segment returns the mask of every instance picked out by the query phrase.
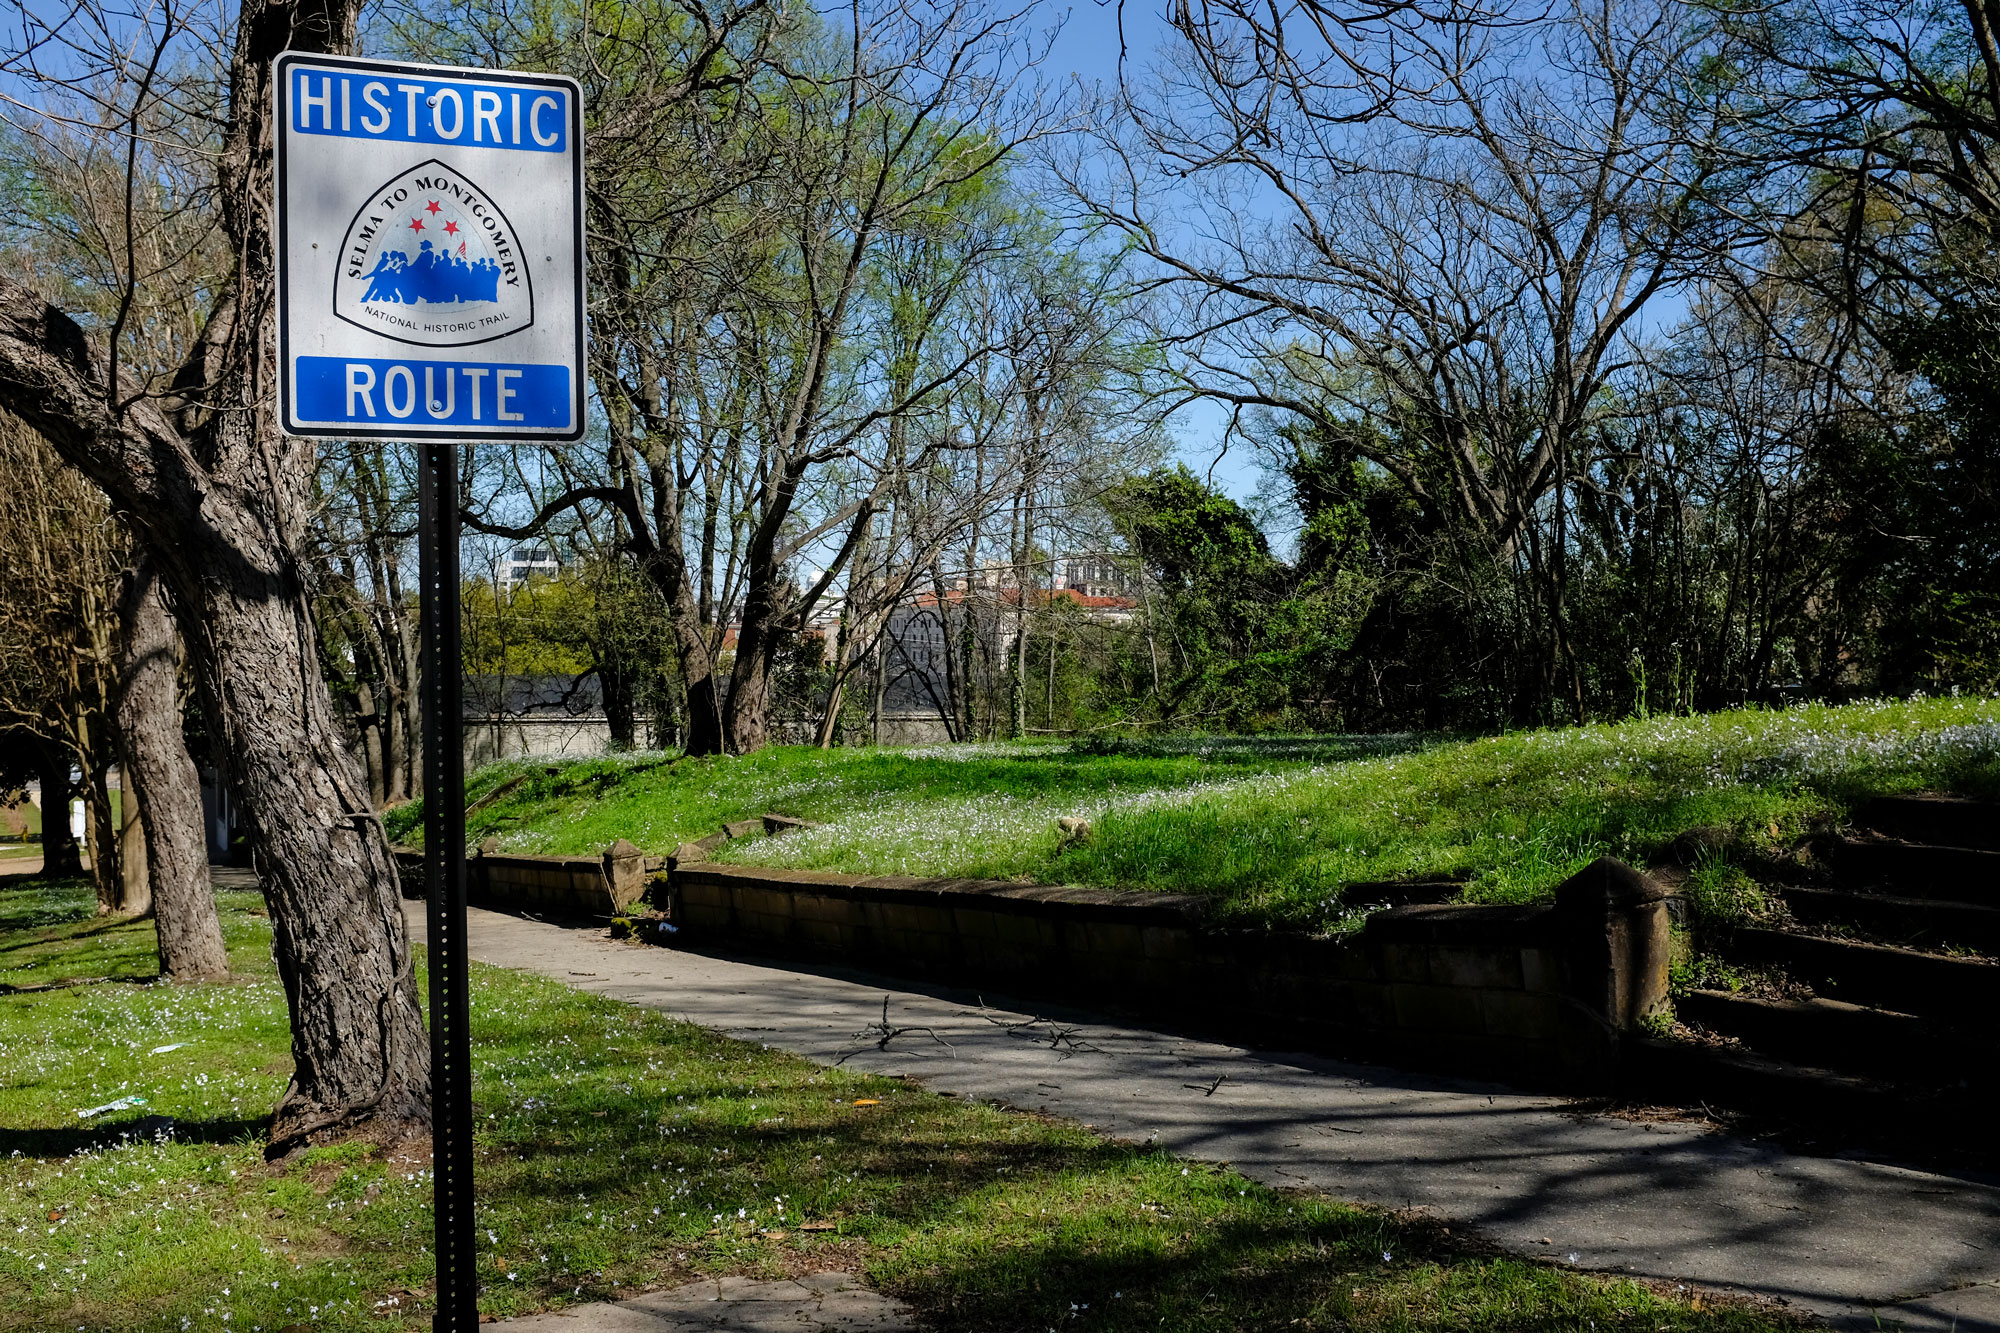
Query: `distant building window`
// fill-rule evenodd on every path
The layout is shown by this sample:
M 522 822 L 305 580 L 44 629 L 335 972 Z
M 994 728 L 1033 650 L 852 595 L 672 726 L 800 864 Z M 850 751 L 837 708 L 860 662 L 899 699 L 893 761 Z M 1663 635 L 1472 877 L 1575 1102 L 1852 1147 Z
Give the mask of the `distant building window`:
M 522 546 L 510 550 L 500 573 L 500 581 L 505 589 L 512 592 L 536 577 L 553 578 L 561 573 L 561 561 L 550 548 Z

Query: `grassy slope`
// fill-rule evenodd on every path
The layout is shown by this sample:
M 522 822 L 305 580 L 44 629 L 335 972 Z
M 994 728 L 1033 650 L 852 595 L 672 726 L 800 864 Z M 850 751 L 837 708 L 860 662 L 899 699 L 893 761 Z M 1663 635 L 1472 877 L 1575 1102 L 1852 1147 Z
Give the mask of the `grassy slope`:
M 918 1305 L 940 1329 L 1326 1328 L 1472 1330 L 1783 1330 L 1790 1320 L 1741 1307 L 1689 1304 L 1635 1284 L 1469 1252 L 1441 1230 L 1307 1195 L 1271 1191 L 1227 1171 L 1100 1139 L 1076 1126 L 932 1095 L 909 1083 L 827 1069 L 532 977 L 476 968 L 473 995 L 483 1309 L 502 1314 L 623 1294 L 704 1274 L 858 1270 Z M 144 983 L 149 927 L 94 921 L 87 885 L 15 888 L 0 880 L 0 975 L 11 988 L 103 975 L 127 979 L 0 995 L 0 1331 L 347 1330 L 427 1327 L 429 1186 L 421 1156 L 356 1145 L 317 1149 L 276 1167 L 261 1161 L 257 1119 L 283 1088 L 288 1066 L 283 1000 L 269 967 L 269 928 L 251 894 L 222 896 L 236 983 L 196 988 Z M 135 1092 L 151 1104 L 83 1122 L 75 1111 Z M 150 1114 L 178 1122 L 170 1137 L 133 1136 Z
M 767 809 L 826 822 L 822 829 L 732 845 L 728 859 L 869 873 L 964 875 L 1215 893 L 1234 916 L 1322 929 L 1347 916 L 1346 884 L 1418 874 L 1469 872 L 1475 900 L 1532 899 L 1600 853 L 1641 860 L 1695 825 L 1729 825 L 1746 842 L 1780 843 L 1875 792 L 1932 788 L 2000 792 L 2000 700 L 1943 699 L 1721 714 L 1518 733 L 1452 744 L 1407 738 L 1191 739 L 1076 748 L 1058 744 L 829 751 L 777 748 L 742 759 L 668 760 L 656 755 L 552 765 L 510 763 L 481 770 L 473 797 L 526 778 L 471 818 L 473 839 L 494 833 L 509 850 L 593 853 L 620 836 L 656 852 Z M 1061 815 L 1089 816 L 1096 832 L 1086 847 L 1059 848 L 1054 822 Z M 393 827 L 412 831 L 420 811 L 405 806 Z

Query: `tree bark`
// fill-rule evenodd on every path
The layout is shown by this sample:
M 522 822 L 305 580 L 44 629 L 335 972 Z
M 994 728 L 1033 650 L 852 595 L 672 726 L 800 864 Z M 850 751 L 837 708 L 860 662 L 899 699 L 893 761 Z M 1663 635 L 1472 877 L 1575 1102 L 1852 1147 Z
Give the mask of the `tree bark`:
M 119 729 L 128 796 L 135 786 L 142 792 L 138 808 L 144 831 L 145 869 L 156 926 L 161 974 L 178 982 L 226 977 L 228 966 L 207 864 L 198 773 L 185 745 L 178 694 L 176 633 L 155 572 L 144 565 L 128 573 L 119 609 L 125 650 L 115 715 Z
M 388 800 L 386 718 L 376 704 L 372 686 L 365 680 L 359 680 L 355 688 L 355 723 L 359 736 L 363 765 L 368 781 L 371 799 L 378 808 L 386 807 Z
M 218 162 L 218 201 L 237 265 L 177 386 L 184 399 L 177 422 L 154 400 L 108 382 L 106 357 L 67 316 L 24 287 L 0 277 L 0 399 L 110 495 L 152 553 L 179 616 L 233 788 L 244 803 L 250 846 L 272 916 L 274 949 L 291 1016 L 294 1076 L 273 1117 L 272 1154 L 327 1136 L 365 1129 L 383 1137 L 429 1128 L 431 1102 L 428 1052 L 389 846 L 342 738 L 320 665 L 303 568 L 314 468 L 312 441 L 282 437 L 270 409 L 277 369 L 273 333 L 271 65 L 279 51 L 351 51 L 357 18 L 352 0 L 243 0 L 231 65 L 230 117 Z
M 767 625 L 754 625 L 747 609 L 738 642 L 724 714 L 726 742 L 730 754 L 750 754 L 769 743 L 769 691 L 774 635 Z
M 152 911 L 149 862 L 143 823 L 142 799 L 132 765 L 127 760 L 120 765 L 120 796 L 118 816 L 118 834 L 119 868 L 123 884 L 124 900 L 135 913 L 143 915 Z
M 85 804 L 85 836 L 99 913 L 120 916 L 136 915 L 145 908 L 129 903 L 118 857 L 119 829 L 110 807 L 106 748 L 99 734 L 103 731 L 101 716 L 97 729 L 79 719 L 79 730 L 86 743 L 81 789 Z
M 69 776 L 72 764 L 67 748 L 41 738 L 31 741 L 37 758 L 38 775 L 41 785 L 42 839 L 43 859 L 42 878 L 78 877 L 83 871 L 81 851 L 70 825 L 71 784 Z
M 630 751 L 636 747 L 636 710 L 632 678 L 623 662 L 605 662 L 600 658 L 598 673 L 611 746 L 616 750 Z

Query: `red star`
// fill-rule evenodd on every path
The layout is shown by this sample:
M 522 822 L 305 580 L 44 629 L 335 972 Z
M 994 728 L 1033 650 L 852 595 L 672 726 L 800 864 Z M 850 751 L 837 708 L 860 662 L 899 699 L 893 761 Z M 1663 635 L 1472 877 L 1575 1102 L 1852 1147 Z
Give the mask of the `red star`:
M 426 206 L 426 211 L 434 215 L 440 211 L 440 204 L 436 201 L 429 201 Z
M 413 218 L 409 227 L 414 231 L 422 231 L 425 225 L 421 219 Z
M 446 223 L 444 229 L 448 235 L 455 235 L 458 230 L 458 224 L 454 221 Z

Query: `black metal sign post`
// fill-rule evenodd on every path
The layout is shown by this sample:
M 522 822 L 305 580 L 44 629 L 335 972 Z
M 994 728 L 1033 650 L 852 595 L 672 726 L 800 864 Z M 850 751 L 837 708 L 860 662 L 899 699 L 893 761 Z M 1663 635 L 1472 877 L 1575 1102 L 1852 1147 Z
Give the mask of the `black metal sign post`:
M 478 1325 L 472 1146 L 473 1123 L 469 1053 L 466 923 L 466 890 L 458 488 L 458 444 L 444 441 L 423 442 L 420 499 L 421 652 L 430 1035 L 432 1060 L 433 1152 L 437 1310 L 433 1327 L 440 1333 L 471 1333 Z

